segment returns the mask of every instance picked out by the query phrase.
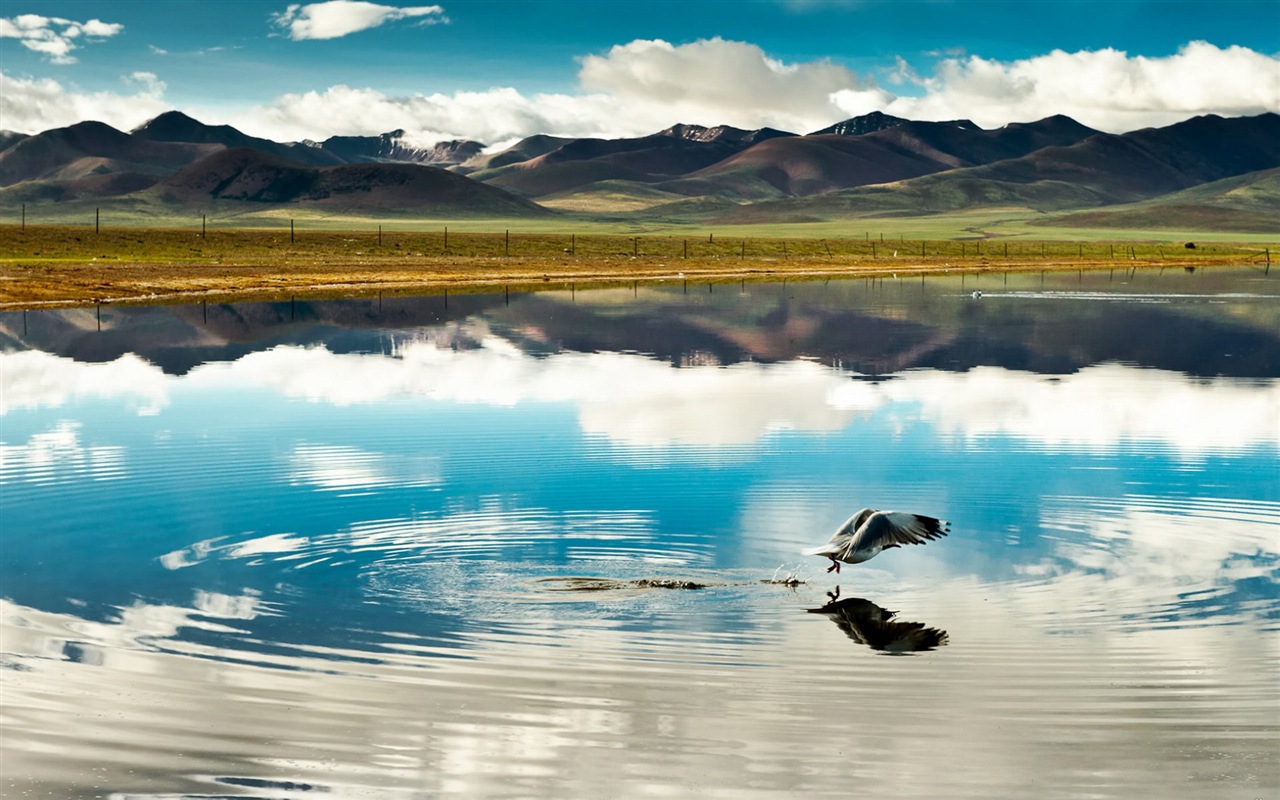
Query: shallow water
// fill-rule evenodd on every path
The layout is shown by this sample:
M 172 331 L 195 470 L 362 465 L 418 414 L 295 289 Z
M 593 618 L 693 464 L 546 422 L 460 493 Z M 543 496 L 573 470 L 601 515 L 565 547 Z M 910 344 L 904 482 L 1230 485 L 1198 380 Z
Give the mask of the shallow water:
M 686 796 L 1122 797 L 1259 798 L 1280 788 L 1280 280 L 1246 268 L 1167 272 L 767 284 L 676 284 L 533 294 L 1 313 L 0 608 L 3 796 L 344 798 Z M 824 560 L 799 556 L 861 505 L 915 511 L 951 520 L 949 537 L 827 574 Z

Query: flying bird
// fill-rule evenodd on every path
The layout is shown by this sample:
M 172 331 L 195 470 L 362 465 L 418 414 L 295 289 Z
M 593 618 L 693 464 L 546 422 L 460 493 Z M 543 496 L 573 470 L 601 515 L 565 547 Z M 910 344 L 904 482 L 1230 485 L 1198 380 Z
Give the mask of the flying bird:
M 857 512 L 838 528 L 827 543 L 819 547 L 801 551 L 806 555 L 821 555 L 832 560 L 827 572 L 840 572 L 840 562 L 855 564 L 869 560 L 884 550 L 907 544 L 921 544 L 949 533 L 949 522 L 931 517 L 904 512 L 882 511 L 865 508 Z

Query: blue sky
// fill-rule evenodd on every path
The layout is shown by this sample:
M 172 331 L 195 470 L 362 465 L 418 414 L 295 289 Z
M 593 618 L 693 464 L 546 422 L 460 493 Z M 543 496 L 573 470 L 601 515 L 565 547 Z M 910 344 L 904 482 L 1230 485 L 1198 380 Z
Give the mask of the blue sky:
M 413 5 L 395 1 L 292 4 L 270 0 L 155 0 L 39 2 L 5 0 L 0 16 L 0 128 L 30 131 L 94 117 L 128 129 L 168 107 L 279 139 L 380 132 L 401 126 L 424 139 L 466 137 L 492 143 L 542 131 L 575 136 L 647 133 L 678 121 L 809 130 L 875 108 L 919 119 L 971 118 L 986 127 L 1063 112 L 1101 129 L 1126 130 L 1212 112 L 1231 116 L 1280 109 L 1280 1 L 1197 2 L 1139 0 L 1007 2 L 1003 0 L 783 0 L 604 2 L 593 0 L 449 0 Z

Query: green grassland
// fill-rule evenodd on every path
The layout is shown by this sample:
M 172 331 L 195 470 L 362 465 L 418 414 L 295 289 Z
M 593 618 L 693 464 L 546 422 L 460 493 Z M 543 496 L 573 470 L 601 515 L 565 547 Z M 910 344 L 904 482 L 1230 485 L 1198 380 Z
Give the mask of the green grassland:
M 412 234 L 475 233 L 563 236 L 636 236 L 698 239 L 782 239 L 874 242 L 886 245 L 922 240 L 987 241 L 1028 242 L 1092 243 L 1117 242 L 1178 246 L 1188 241 L 1266 245 L 1280 242 L 1280 230 L 1240 230 L 1235 226 L 1215 224 L 1214 211 L 1180 217 L 1165 205 L 1147 204 L 1062 215 L 1048 215 L 1025 208 L 986 208 L 920 216 L 817 216 L 802 220 L 763 219 L 730 224 L 709 219 L 689 220 L 685 214 L 672 216 L 563 212 L 541 218 L 415 217 L 408 214 L 378 218 L 297 207 L 260 208 L 247 204 L 213 204 L 204 215 L 181 213 L 130 200 L 114 201 L 76 201 L 26 207 L 25 223 L 28 228 L 53 225 L 80 227 L 92 231 L 96 221 L 102 230 L 137 228 L 170 228 L 194 232 L 236 229 L 288 230 L 292 222 L 296 231 L 350 231 Z M 0 223 L 20 227 L 23 218 L 21 209 L 4 208 L 0 210 Z M 1274 216 L 1250 210 L 1260 218 L 1259 228 Z

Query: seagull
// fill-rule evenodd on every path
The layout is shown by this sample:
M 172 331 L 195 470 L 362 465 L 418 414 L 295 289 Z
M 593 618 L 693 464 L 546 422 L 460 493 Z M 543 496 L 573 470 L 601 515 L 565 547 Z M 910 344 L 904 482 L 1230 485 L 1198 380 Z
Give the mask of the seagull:
M 910 513 L 863 508 L 841 525 L 823 546 L 802 551 L 806 555 L 818 555 L 828 557 L 832 563 L 826 571 L 840 573 L 840 562 L 855 564 L 869 560 L 884 550 L 906 544 L 921 544 L 949 533 L 949 522 L 931 517 Z

